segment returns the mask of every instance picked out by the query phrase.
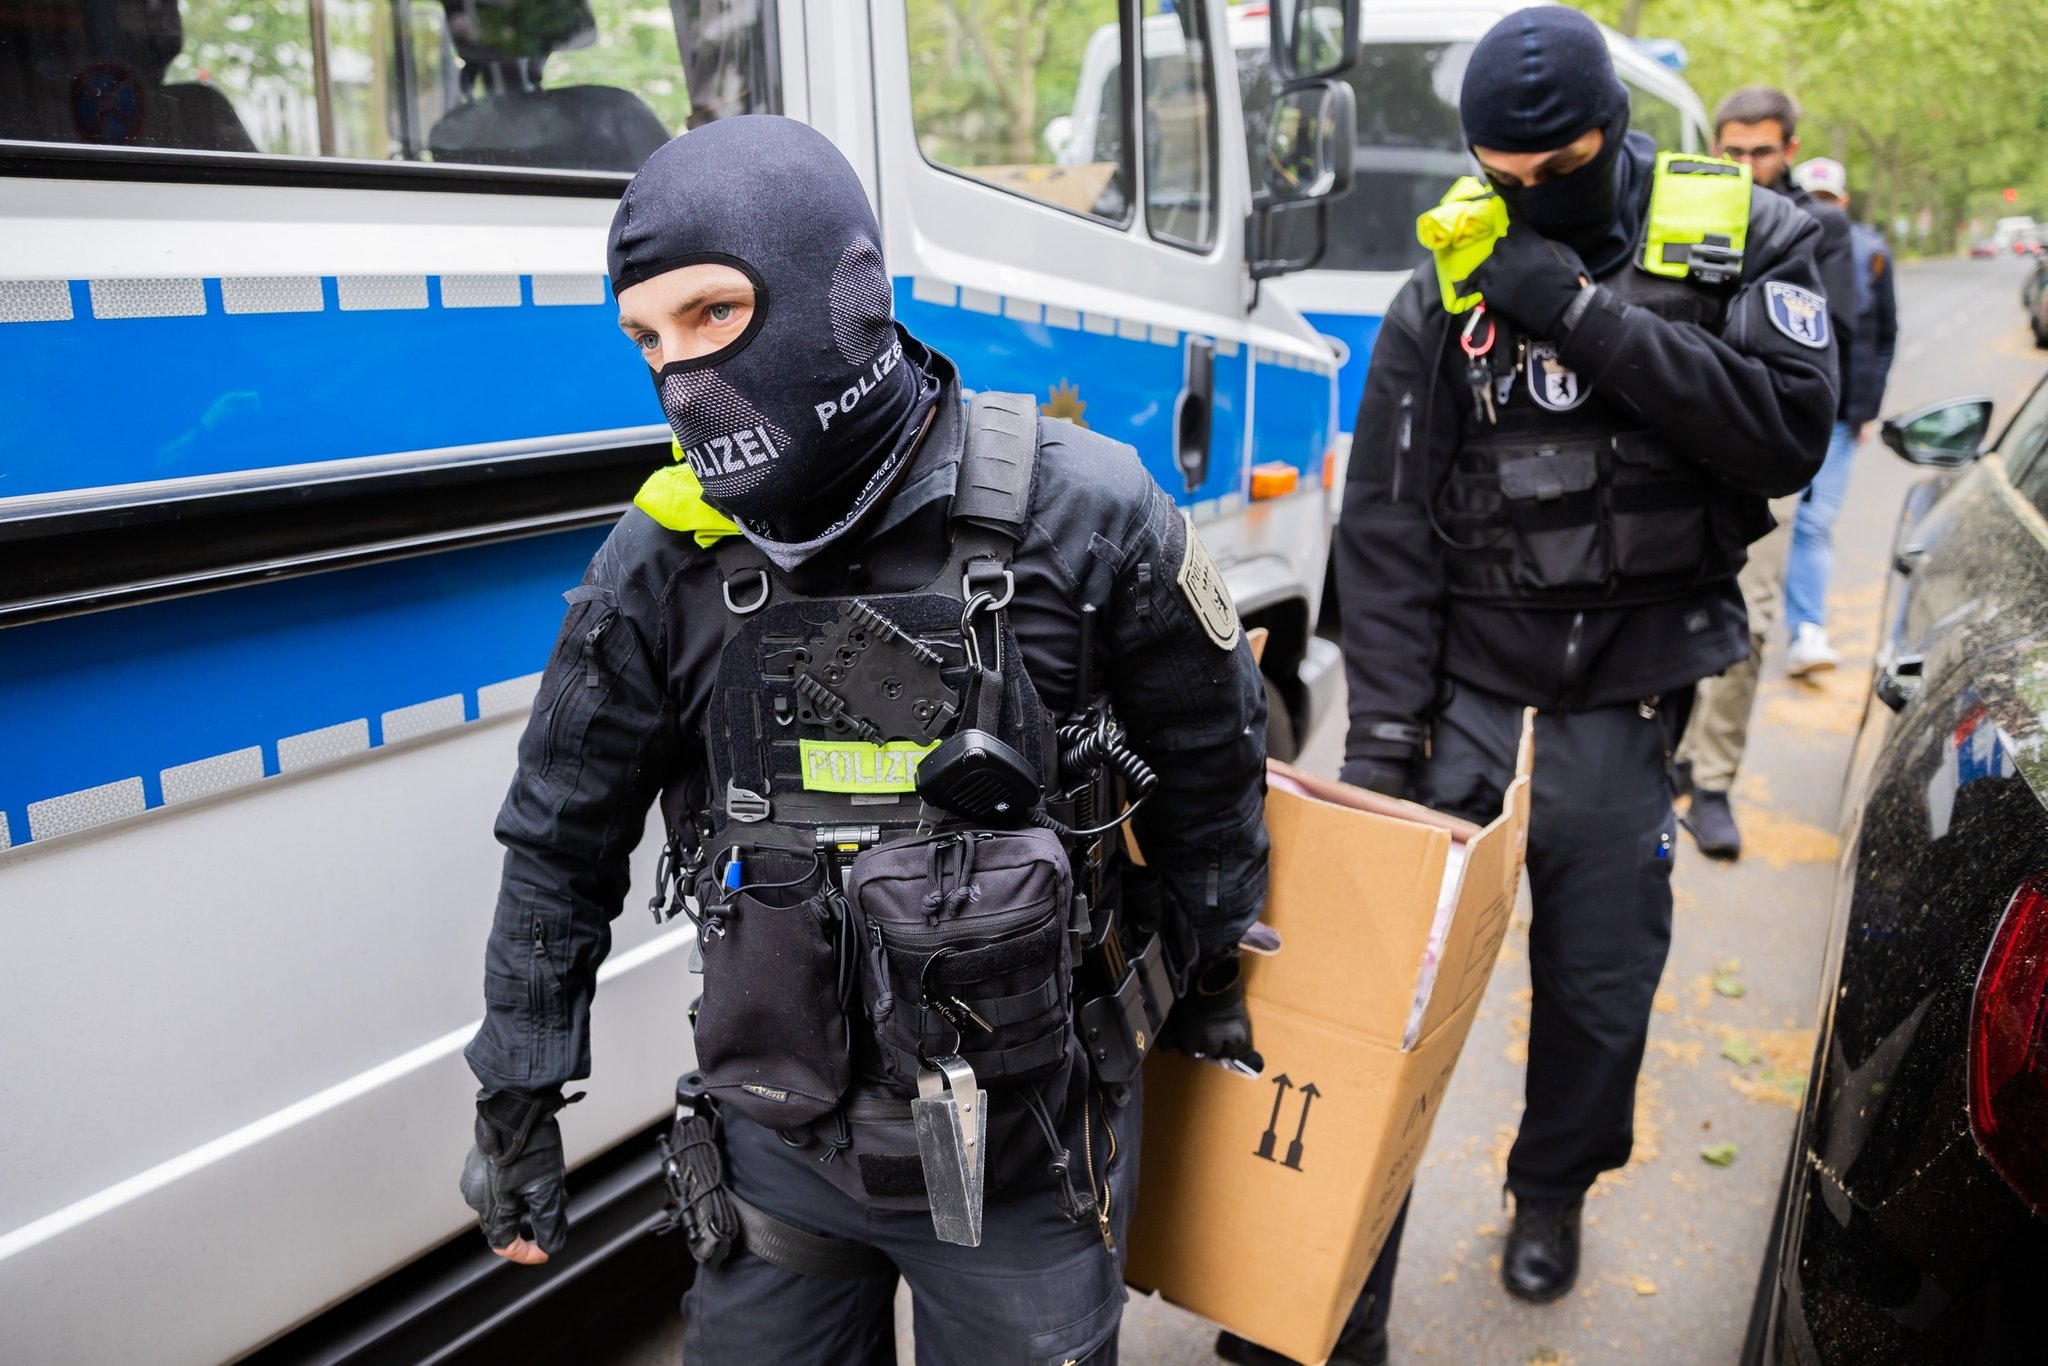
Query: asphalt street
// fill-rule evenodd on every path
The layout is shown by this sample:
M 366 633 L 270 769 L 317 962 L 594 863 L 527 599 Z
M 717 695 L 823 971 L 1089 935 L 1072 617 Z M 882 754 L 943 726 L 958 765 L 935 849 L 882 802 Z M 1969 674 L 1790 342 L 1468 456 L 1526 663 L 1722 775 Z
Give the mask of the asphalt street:
M 1585 1257 L 1578 1289 L 1556 1305 L 1535 1309 L 1509 1299 L 1498 1284 L 1504 1162 L 1520 1110 L 1529 1013 L 1525 907 L 1508 939 L 1442 1109 L 1418 1181 L 1393 1305 L 1393 1361 L 1525 1366 L 1547 1363 L 1730 1363 L 1738 1357 L 1770 1214 L 1810 1055 L 1842 777 L 1866 696 L 1882 580 L 1902 493 L 1920 474 L 1879 445 L 1874 429 L 1860 451 L 1838 528 L 1830 626 L 1844 665 L 1812 686 L 1787 679 L 1775 654 L 1767 660 L 1746 767 L 1735 793 L 1747 850 L 1738 864 L 1710 863 L 1683 836 L 1676 874 L 1676 931 L 1638 1093 L 1634 1159 L 1595 1187 L 1587 1204 Z M 2019 305 L 2022 262 L 1940 259 L 1900 269 L 1901 341 L 1885 409 L 1889 413 L 1949 395 L 1988 394 L 1998 400 L 2000 423 L 2048 368 L 2048 354 L 2033 349 Z M 1156 1300 L 1134 1298 L 1124 1324 L 1122 1360 L 1135 1366 L 1211 1362 L 1215 1327 Z M 671 1307 L 650 1306 L 649 1318 L 596 1359 L 633 1366 L 677 1360 L 681 1332 Z M 1303 764 L 1334 776 L 1342 743 L 1341 719 L 1318 725 Z M 1707 1162 L 1702 1149 L 1734 1145 L 1726 1166 Z

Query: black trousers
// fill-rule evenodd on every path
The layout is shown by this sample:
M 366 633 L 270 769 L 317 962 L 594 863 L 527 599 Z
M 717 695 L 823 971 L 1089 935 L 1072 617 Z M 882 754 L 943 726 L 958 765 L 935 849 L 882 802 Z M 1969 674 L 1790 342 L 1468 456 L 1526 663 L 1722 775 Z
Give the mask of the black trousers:
M 787 1147 L 771 1132 L 728 1113 L 725 1148 L 732 1184 L 742 1197 L 785 1222 L 817 1234 L 864 1243 L 888 1255 L 897 1273 L 860 1277 L 805 1276 L 786 1271 L 745 1253 L 716 1269 L 699 1268 L 683 1303 L 686 1328 L 683 1358 L 691 1366 L 889 1366 L 896 1361 L 893 1309 L 899 1277 L 910 1285 L 918 1366 L 991 1363 L 1019 1366 L 1115 1366 L 1124 1303 L 1123 1256 L 1137 1185 L 1143 1103 L 1135 1086 L 1126 1105 L 1107 1112 L 1116 1139 L 1113 1159 L 1100 1127 L 1091 1135 L 1098 1175 L 1106 1160 L 1116 1250 L 1108 1248 L 1093 1221 L 1079 1227 L 1060 1214 L 1050 1184 L 990 1196 L 984 1208 L 982 1244 L 973 1249 L 938 1242 L 927 1212 L 868 1210 L 817 1173 L 812 1154 Z M 1077 1112 L 1066 1127 L 1080 1182 L 1083 1147 Z M 1017 1103 L 998 1091 L 990 1104 Z
M 1600 1172 L 1625 1165 L 1632 1147 L 1636 1079 L 1645 1048 L 1654 995 L 1668 952 L 1672 917 L 1671 873 L 1676 850 L 1669 757 L 1691 709 L 1692 688 L 1676 696 L 1570 713 L 1537 714 L 1527 872 L 1531 895 L 1530 962 L 1533 991 L 1524 1116 L 1507 1164 L 1507 1184 L 1520 1200 L 1566 1200 L 1582 1195 Z M 1483 822 L 1497 814 L 1513 770 L 1523 708 L 1508 700 L 1461 683 L 1434 725 L 1430 756 L 1421 773 L 1416 798 L 1435 808 Z M 1346 1336 L 1385 1322 L 1404 1220 L 1397 1222 L 1347 1325 Z

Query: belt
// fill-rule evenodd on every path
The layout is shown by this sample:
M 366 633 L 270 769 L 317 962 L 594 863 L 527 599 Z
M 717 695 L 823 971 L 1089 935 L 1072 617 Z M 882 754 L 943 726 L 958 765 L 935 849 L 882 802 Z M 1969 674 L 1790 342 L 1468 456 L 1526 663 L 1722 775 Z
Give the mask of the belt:
M 784 1222 L 745 1201 L 734 1192 L 729 1192 L 743 1231 L 742 1247 L 765 1261 L 795 1275 L 849 1277 L 896 1274 L 898 1268 L 886 1254 L 866 1244 L 810 1233 Z

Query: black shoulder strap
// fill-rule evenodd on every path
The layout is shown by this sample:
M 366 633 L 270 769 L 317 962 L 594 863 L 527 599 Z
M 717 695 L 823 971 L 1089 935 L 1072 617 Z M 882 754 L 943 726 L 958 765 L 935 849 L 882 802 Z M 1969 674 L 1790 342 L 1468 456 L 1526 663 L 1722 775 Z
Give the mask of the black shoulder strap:
M 951 513 L 957 542 L 967 527 L 995 533 L 1003 545 L 998 558 L 1005 562 L 1025 531 L 1038 447 L 1038 406 L 1033 396 L 1011 393 L 985 392 L 974 395 L 968 407 L 966 437 Z

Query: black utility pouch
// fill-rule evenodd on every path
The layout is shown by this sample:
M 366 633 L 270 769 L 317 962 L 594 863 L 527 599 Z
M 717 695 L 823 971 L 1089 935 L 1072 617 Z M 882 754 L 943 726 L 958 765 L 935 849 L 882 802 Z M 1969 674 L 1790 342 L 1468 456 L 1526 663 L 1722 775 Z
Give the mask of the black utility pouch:
M 1611 578 L 1611 549 L 1603 514 L 1598 453 L 1589 443 L 1580 443 L 1501 462 L 1500 485 L 1515 542 L 1514 579 L 1521 587 L 1535 590 L 1601 587 Z
M 1012 831 L 957 830 L 882 845 L 859 854 L 848 872 L 847 892 L 858 933 L 863 937 L 862 984 L 866 1006 L 889 1077 L 903 1087 L 914 1086 L 922 1060 L 958 1052 L 984 1086 L 1042 1078 L 1067 1065 L 1072 1029 L 1070 992 L 1073 966 L 1067 924 L 1072 898 L 1072 867 L 1061 840 L 1049 830 L 1030 827 Z
M 824 861 L 817 853 L 761 848 L 741 850 L 737 888 L 722 888 L 732 854 L 721 855 L 698 877 L 704 986 L 695 1021 L 695 1046 L 705 1092 L 743 1117 L 777 1130 L 800 1127 L 831 1112 L 847 1089 L 852 1069 L 839 963 L 846 930 L 844 901 L 830 883 Z

